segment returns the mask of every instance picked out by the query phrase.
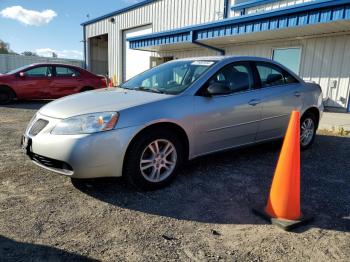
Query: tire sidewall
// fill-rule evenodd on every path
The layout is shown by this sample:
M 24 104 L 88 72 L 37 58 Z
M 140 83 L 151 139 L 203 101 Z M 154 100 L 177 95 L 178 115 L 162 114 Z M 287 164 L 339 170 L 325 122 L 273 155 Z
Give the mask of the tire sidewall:
M 5 104 L 9 104 L 12 100 L 13 99 L 13 95 L 12 95 L 11 91 L 6 88 L 0 88 L 0 95 L 3 94 L 7 95 L 7 100 L 1 100 L 0 98 L 0 104 L 5 105 Z
M 307 113 L 301 118 L 300 125 L 300 129 L 301 131 L 301 127 L 304 121 L 309 118 L 310 119 L 313 121 L 314 127 L 313 136 L 309 143 L 306 145 L 302 145 L 300 141 L 300 146 L 301 150 L 305 150 L 311 147 L 315 139 L 316 135 L 317 124 L 316 117 L 311 113 Z
M 162 188 L 169 184 L 175 177 L 177 172 L 183 163 L 184 150 L 183 145 L 178 135 L 175 134 L 170 131 L 157 129 L 155 130 L 150 130 L 149 132 L 141 134 L 130 146 L 126 156 L 123 173 L 128 182 L 140 190 L 154 190 Z M 176 150 L 177 156 L 177 160 L 176 165 L 172 173 L 164 180 L 156 183 L 148 181 L 142 174 L 140 168 L 140 162 L 142 154 L 146 148 L 149 144 L 158 139 L 162 139 L 169 140 L 174 146 Z

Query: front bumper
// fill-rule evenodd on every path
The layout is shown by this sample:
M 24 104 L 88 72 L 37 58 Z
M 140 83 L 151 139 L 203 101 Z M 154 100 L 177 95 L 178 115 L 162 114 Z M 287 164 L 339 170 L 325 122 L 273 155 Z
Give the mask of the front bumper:
M 141 127 L 131 127 L 92 134 L 70 135 L 52 135 L 51 131 L 59 120 L 46 117 L 38 114 L 36 118 L 40 118 L 49 121 L 49 124 L 41 131 L 37 135 L 33 136 L 29 134 L 30 127 L 26 130 L 24 137 L 30 142 L 30 146 L 26 146 L 26 153 L 32 160 L 36 164 L 42 167 L 60 174 L 75 178 L 117 177 L 122 175 L 123 163 L 124 157 L 128 146 L 133 137 Z

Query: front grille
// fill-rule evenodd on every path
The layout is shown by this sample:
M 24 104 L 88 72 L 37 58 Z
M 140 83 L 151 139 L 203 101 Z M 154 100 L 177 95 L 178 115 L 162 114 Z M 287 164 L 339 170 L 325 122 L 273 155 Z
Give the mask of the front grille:
M 62 161 L 57 160 L 45 157 L 37 154 L 33 154 L 31 157 L 33 161 L 37 162 L 49 168 L 60 169 L 60 170 L 73 171 L 72 167 L 68 164 Z
M 46 127 L 49 122 L 46 120 L 42 119 L 38 119 L 32 126 L 30 129 L 29 134 L 33 136 L 35 136 Z

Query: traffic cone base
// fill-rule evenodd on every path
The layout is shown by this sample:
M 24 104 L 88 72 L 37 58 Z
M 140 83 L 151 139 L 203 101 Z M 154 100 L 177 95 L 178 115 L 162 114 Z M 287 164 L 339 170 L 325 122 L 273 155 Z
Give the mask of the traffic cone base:
M 282 219 L 278 218 L 270 217 L 270 215 L 265 212 L 265 208 L 253 208 L 253 213 L 258 216 L 262 218 L 268 222 L 281 228 L 285 230 L 285 231 L 289 231 L 296 228 L 300 226 L 303 226 L 307 224 L 313 220 L 314 218 L 310 216 L 306 216 L 302 215 L 299 219 L 295 220 Z

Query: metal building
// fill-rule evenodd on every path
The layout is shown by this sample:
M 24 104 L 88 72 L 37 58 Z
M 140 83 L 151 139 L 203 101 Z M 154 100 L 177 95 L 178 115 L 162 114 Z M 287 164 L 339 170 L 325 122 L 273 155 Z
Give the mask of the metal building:
M 250 55 L 271 58 L 287 66 L 299 74 L 303 79 L 319 83 L 323 90 L 326 105 L 350 111 L 350 0 L 160 0 L 147 0 L 129 7 L 83 23 L 85 43 L 85 60 L 89 69 L 100 74 L 107 74 L 119 83 L 151 67 L 172 59 L 187 57 L 223 54 L 230 55 Z

